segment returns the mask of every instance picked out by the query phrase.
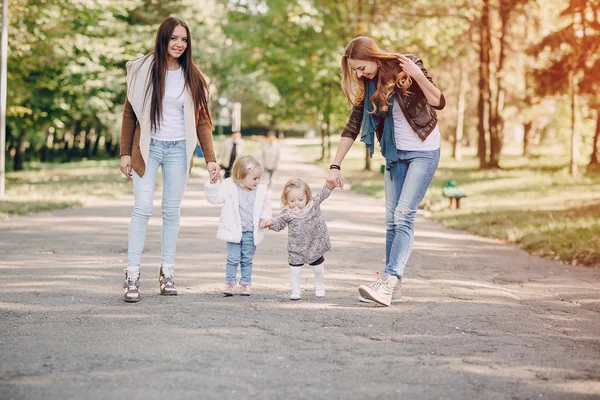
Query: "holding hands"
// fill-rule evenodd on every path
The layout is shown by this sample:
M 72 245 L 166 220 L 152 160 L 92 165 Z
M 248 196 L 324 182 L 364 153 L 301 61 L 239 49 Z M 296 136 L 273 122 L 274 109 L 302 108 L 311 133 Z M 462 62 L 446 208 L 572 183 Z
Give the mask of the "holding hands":
M 338 169 L 330 169 L 329 175 L 326 179 L 326 184 L 331 191 L 337 187 L 340 187 L 340 189 L 343 189 L 343 181 L 341 177 L 341 171 Z
M 206 166 L 209 173 L 210 181 L 211 184 L 213 184 L 220 180 L 220 169 L 219 165 L 215 162 L 208 162 Z
M 260 220 L 259 225 L 260 228 L 263 229 L 268 228 L 272 226 L 272 221 L 270 220 Z

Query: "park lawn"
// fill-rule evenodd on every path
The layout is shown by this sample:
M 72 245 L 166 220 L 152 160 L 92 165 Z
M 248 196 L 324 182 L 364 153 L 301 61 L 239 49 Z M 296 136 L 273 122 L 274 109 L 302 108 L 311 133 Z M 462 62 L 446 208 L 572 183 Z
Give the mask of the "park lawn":
M 6 176 L 6 195 L 4 199 L 0 199 L 0 220 L 5 219 L 10 215 L 23 215 L 37 212 L 81 206 L 104 200 L 116 199 L 126 194 L 132 193 L 132 186 L 119 170 L 119 158 L 107 160 L 87 160 L 62 164 L 33 162 L 26 164 L 26 171 L 8 172 Z M 195 157 L 195 166 L 192 172 L 192 176 L 206 176 L 204 159 Z M 258 153 L 260 146 L 260 141 L 246 139 L 247 151 L 253 154 Z M 218 152 L 222 137 L 215 136 L 215 150 Z M 160 184 L 161 178 L 160 171 L 157 180 Z
M 508 147 L 504 150 L 500 170 L 479 170 L 473 149 L 465 149 L 462 161 L 453 160 L 450 147 L 443 146 L 439 168 L 421 206 L 427 210 L 427 216 L 446 227 L 463 230 L 480 235 L 518 244 L 522 248 L 532 254 L 554 259 L 565 263 L 600 266 L 600 178 L 600 171 L 584 171 L 576 178 L 570 178 L 567 166 L 568 156 L 561 153 L 567 150 L 558 146 L 547 146 L 534 149 L 539 153 L 526 158 L 519 155 L 521 149 Z M 380 198 L 384 197 L 383 180 L 379 168 L 383 160 L 379 153 L 373 156 L 371 171 L 364 171 L 364 144 L 355 143 L 342 165 L 344 181 L 354 190 Z M 460 210 L 448 208 L 449 200 L 442 197 L 441 186 L 444 180 L 454 179 L 469 196 L 462 199 Z M 318 146 L 302 146 L 300 151 L 307 155 L 320 153 Z M 329 161 L 318 162 L 327 168 Z
M 32 162 L 27 164 L 26 171 L 8 172 L 6 176 L 6 197 L 0 200 L 0 218 L 4 219 L 9 215 L 21 215 L 36 212 L 79 206 L 103 199 L 114 199 L 131 192 L 131 186 L 119 171 L 119 159 L 95 161 L 88 160 L 61 164 Z

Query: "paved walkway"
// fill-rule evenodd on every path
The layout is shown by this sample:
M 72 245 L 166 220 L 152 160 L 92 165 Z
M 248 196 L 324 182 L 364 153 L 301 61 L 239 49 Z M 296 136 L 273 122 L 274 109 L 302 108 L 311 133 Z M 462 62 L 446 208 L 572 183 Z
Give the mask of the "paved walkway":
M 215 239 L 220 208 L 205 202 L 202 177 L 192 178 L 184 199 L 176 271 L 180 295 L 172 298 L 159 297 L 157 279 L 160 256 L 160 208 L 157 200 L 147 239 L 141 279 L 143 302 L 128 305 L 120 299 L 132 197 L 91 207 L 42 213 L 0 222 L 0 336 L 0 399 L 220 399 L 224 398 L 293 399 L 600 399 L 600 270 L 565 265 L 527 255 L 516 247 L 447 229 L 418 217 L 415 248 L 405 274 L 405 303 L 386 308 L 358 303 L 356 286 L 375 278 L 375 271 L 382 269 L 384 254 L 383 207 L 381 201 L 348 191 L 336 190 L 323 206 L 334 248 L 326 257 L 327 298 L 318 300 L 312 293 L 312 270 L 303 271 L 303 299 L 297 303 L 288 301 L 288 268 L 286 262 L 286 234 L 269 232 L 255 258 L 253 296 L 224 298 L 219 294 L 224 278 L 225 244 Z M 314 166 L 289 163 L 277 174 L 271 197 L 275 207 L 283 183 L 294 174 L 307 179 L 316 190 L 324 181 L 324 172 Z M 287 159 L 293 158 L 289 144 L 285 149 Z

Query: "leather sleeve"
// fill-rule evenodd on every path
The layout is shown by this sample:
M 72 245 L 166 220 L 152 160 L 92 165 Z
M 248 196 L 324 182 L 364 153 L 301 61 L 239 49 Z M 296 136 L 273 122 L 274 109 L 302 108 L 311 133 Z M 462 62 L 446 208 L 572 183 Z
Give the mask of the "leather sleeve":
M 351 114 L 349 118 L 341 135 L 343 137 L 349 137 L 355 140 L 358 136 L 362 125 L 364 108 L 364 103 L 360 102 L 359 104 L 353 106 Z
M 425 76 L 433 85 L 437 87 L 431 76 L 430 76 L 425 68 L 421 59 L 415 56 L 411 55 L 406 55 L 421 69 Z M 446 103 L 445 98 L 443 94 L 440 89 L 440 102 L 438 106 L 429 105 L 433 108 L 437 110 L 441 110 L 445 107 Z

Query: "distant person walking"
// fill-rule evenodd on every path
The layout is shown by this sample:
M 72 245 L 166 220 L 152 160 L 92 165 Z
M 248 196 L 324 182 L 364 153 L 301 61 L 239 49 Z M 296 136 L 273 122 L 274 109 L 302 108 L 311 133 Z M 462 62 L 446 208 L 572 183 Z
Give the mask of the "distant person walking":
M 162 166 L 163 186 L 162 211 L 162 260 L 159 275 L 160 295 L 177 295 L 174 279 L 174 259 L 179 229 L 180 212 L 182 196 L 193 164 L 193 155 L 198 140 L 204 155 L 211 182 L 218 182 L 220 170 L 214 153 L 212 134 L 213 128 L 207 106 L 208 86 L 202 74 L 192 59 L 192 43 L 189 28 L 184 21 L 176 17 L 169 17 L 163 21 L 157 31 L 154 51 L 146 56 L 127 63 L 127 97 L 123 114 L 120 148 L 120 170 L 128 177 L 132 177 L 135 200 L 129 230 L 128 255 L 128 265 L 125 271 L 125 302 L 136 302 L 141 299 L 139 284 L 141 258 L 146 236 L 148 221 L 152 213 L 154 192 L 158 168 Z
M 264 168 L 264 175 L 263 177 L 268 179 L 268 183 L 267 186 L 270 187 L 271 185 L 274 172 L 278 169 L 278 166 L 280 158 L 280 145 L 277 139 L 276 135 L 274 131 L 269 131 L 267 134 L 267 139 L 265 143 L 263 143 L 261 150 L 261 158 L 262 164 Z
M 353 109 L 340 140 L 327 182 L 342 187 L 341 163 L 362 129 L 361 139 L 373 155 L 376 135 L 380 143 L 382 153 L 386 160 L 386 170 L 384 178 L 386 205 L 386 264 L 384 272 L 372 285 L 360 285 L 359 290 L 361 301 L 374 302 L 387 306 L 401 300 L 400 288 L 405 267 L 412 250 L 414 234 L 414 219 L 418 208 L 431 182 L 439 162 L 441 137 L 435 109 L 440 110 L 445 106 L 444 96 L 435 85 L 418 57 L 408 54 L 391 53 L 381 50 L 370 37 L 357 37 L 346 46 L 342 58 L 342 88 Z
M 236 159 L 245 154 L 245 142 L 241 136 L 241 132 L 237 131 L 231 133 L 231 137 L 225 139 L 222 144 L 220 150 L 219 156 L 219 160 L 221 160 L 221 168 L 223 168 L 225 172 L 224 177 L 226 179 L 230 177 L 233 165 Z

